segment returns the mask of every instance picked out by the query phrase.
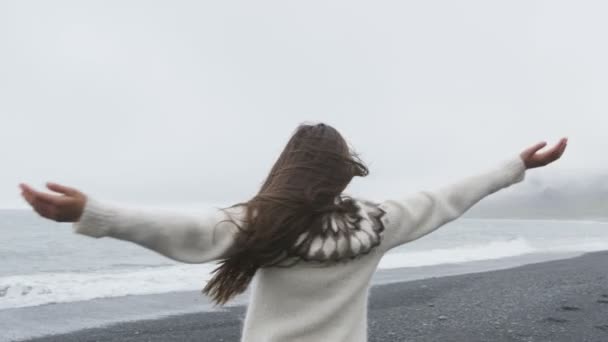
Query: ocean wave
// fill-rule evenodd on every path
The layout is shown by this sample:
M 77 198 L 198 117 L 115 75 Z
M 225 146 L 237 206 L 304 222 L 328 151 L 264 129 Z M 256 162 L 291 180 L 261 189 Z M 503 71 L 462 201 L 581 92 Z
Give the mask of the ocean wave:
M 497 259 L 526 254 L 533 253 L 537 250 L 529 244 L 524 238 L 518 238 L 507 241 L 497 241 L 479 245 L 470 245 L 456 248 L 434 249 L 419 251 L 390 253 L 384 256 L 380 263 L 379 267 L 384 269 L 408 267 L 417 267 L 451 263 L 461 263 L 473 261 L 488 260 Z
M 210 264 L 196 265 L 185 265 L 144 267 L 137 269 L 126 269 L 107 271 L 41 273 L 0 277 L 0 309 L 18 308 L 56 303 L 61 303 L 131 295 L 139 295 L 198 290 L 203 289 L 215 265 Z M 569 239 L 556 239 L 535 244 L 522 237 L 468 245 L 458 247 L 408 251 L 400 250 L 386 254 L 380 262 L 379 268 L 384 269 L 429 266 L 434 265 L 498 259 L 534 253 L 551 252 L 587 252 L 608 250 L 608 241 L 595 239 L 580 239 L 576 241 Z

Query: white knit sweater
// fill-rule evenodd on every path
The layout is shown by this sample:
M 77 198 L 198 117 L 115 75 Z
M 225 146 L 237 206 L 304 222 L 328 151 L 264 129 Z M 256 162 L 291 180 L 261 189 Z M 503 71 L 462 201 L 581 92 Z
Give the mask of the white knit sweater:
M 363 342 L 367 340 L 367 310 L 368 290 L 371 278 L 382 256 L 392 248 L 419 238 L 461 215 L 477 202 L 486 196 L 522 180 L 526 170 L 521 159 L 516 158 L 493 170 L 467 179 L 436 191 L 421 192 L 400 200 L 388 200 L 378 206 L 386 212 L 381 219 L 384 226 L 380 244 L 369 253 L 350 261 L 323 267 L 314 262 L 301 262 L 291 267 L 273 267 L 261 269 L 256 273 L 242 335 L 242 341 L 249 342 Z M 220 258 L 233 242 L 233 236 L 236 231 L 234 225 L 223 221 L 228 217 L 222 211 L 200 216 L 171 213 L 165 211 L 128 209 L 104 204 L 89 198 L 82 217 L 74 226 L 77 233 L 95 237 L 110 237 L 130 241 L 158 252 L 170 258 L 187 263 L 206 263 Z M 243 214 L 235 211 L 233 215 Z

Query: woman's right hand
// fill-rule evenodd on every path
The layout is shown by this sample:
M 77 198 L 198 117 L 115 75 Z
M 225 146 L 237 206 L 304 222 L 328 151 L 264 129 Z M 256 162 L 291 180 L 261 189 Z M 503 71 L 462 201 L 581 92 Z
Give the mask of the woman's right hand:
M 523 151 L 520 156 L 524 163 L 527 169 L 535 168 L 545 166 L 557 160 L 562 156 L 565 151 L 567 146 L 568 140 L 567 138 L 562 138 L 556 145 L 544 152 L 539 152 L 548 145 L 546 142 L 542 142 L 535 145 Z
M 18 185 L 22 191 L 22 196 L 39 215 L 45 218 L 60 222 L 77 222 L 82 215 L 87 199 L 86 195 L 76 189 L 54 183 L 47 183 L 47 189 L 60 194 L 51 194 L 35 190 L 31 187 L 25 184 Z

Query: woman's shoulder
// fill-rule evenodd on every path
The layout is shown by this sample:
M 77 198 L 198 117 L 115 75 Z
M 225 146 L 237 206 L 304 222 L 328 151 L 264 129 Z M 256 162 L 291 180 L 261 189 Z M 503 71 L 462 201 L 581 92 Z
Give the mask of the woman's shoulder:
M 353 202 L 358 209 L 358 215 L 369 216 L 376 219 L 380 219 L 385 215 L 385 210 L 382 206 L 383 202 L 372 200 L 368 198 L 356 197 L 349 196 L 348 198 Z

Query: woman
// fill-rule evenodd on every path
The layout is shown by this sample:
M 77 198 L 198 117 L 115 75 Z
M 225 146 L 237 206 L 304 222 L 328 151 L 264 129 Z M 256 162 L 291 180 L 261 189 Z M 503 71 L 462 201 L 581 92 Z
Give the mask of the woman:
M 400 200 L 392 200 L 376 203 L 347 197 L 342 193 L 354 176 L 367 176 L 367 168 L 350 149 L 338 131 L 327 125 L 300 125 L 287 144 L 257 195 L 248 201 L 205 216 L 193 216 L 148 210 L 138 210 L 112 206 L 88 197 L 78 190 L 52 183 L 47 188 L 61 195 L 39 192 L 22 183 L 22 195 L 35 211 L 43 217 L 62 222 L 73 222 L 77 233 L 99 238 L 110 237 L 130 241 L 158 252 L 170 258 L 189 263 L 203 263 L 217 260 L 220 264 L 203 291 L 221 305 L 246 289 L 255 277 L 241 341 L 311 341 L 354 342 L 367 340 L 367 297 L 371 278 L 382 256 L 392 248 L 417 239 L 460 216 L 483 197 L 523 180 L 526 169 L 544 166 L 559 159 L 566 149 L 567 140 L 563 139 L 548 151 L 540 153 L 547 143 L 537 144 L 495 169 L 436 191 L 419 193 Z

